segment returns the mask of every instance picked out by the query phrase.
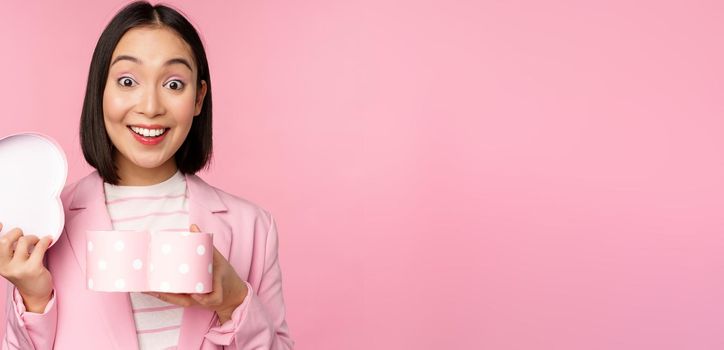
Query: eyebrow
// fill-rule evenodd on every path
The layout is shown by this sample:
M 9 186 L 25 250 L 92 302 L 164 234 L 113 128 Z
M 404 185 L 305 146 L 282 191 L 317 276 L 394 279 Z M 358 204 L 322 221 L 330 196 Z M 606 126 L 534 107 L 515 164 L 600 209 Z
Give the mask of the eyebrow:
M 186 59 L 182 58 L 172 58 L 165 62 L 163 66 L 168 66 L 174 64 L 182 64 L 188 67 L 189 70 L 193 71 L 191 64 Z M 121 60 L 125 60 L 133 62 L 137 64 L 144 64 L 141 60 L 135 57 L 127 55 L 118 55 L 112 62 L 110 66 Z

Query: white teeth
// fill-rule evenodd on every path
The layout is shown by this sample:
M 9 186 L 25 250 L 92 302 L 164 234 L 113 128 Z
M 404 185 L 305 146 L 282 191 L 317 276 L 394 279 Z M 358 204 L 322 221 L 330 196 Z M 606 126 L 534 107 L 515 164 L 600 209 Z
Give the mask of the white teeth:
M 149 129 L 132 126 L 130 128 L 136 133 L 143 136 L 148 137 L 154 137 L 158 136 L 162 134 L 167 130 L 165 129 Z

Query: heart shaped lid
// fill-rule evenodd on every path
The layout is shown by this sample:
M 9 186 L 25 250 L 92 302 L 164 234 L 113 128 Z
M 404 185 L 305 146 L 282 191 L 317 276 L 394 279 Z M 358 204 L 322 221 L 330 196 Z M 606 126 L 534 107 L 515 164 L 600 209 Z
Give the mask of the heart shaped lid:
M 64 224 L 64 214 L 60 195 L 66 182 L 68 165 L 65 154 L 59 144 L 50 137 L 37 133 L 21 133 L 8 136 L 0 139 L 0 222 L 4 225 L 0 233 L 5 234 L 15 227 L 22 228 L 24 235 L 35 235 L 39 237 L 49 235 L 53 236 L 53 245 L 61 235 Z

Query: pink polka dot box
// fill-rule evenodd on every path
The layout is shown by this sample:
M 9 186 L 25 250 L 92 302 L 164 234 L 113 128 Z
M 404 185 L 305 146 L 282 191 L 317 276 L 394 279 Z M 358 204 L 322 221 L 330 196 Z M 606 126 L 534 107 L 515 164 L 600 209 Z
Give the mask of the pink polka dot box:
M 88 231 L 86 238 L 87 243 L 86 266 L 86 281 L 88 290 L 111 292 L 136 292 L 151 291 L 177 293 L 209 293 L 212 289 L 213 256 L 212 233 L 168 231 Z

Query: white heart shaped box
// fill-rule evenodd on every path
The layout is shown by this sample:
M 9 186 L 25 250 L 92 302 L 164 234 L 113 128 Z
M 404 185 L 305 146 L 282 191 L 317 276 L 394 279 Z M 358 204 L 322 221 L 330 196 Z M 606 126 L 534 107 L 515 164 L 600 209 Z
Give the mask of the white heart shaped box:
M 3 137 L 0 141 L 0 221 L 3 225 L 1 234 L 5 234 L 15 227 L 22 228 L 24 235 L 34 235 L 41 237 L 48 235 L 53 236 L 53 245 L 61 235 L 64 224 L 64 214 L 60 195 L 67 179 L 67 160 L 65 154 L 59 144 L 50 137 L 37 133 L 21 133 Z

